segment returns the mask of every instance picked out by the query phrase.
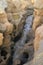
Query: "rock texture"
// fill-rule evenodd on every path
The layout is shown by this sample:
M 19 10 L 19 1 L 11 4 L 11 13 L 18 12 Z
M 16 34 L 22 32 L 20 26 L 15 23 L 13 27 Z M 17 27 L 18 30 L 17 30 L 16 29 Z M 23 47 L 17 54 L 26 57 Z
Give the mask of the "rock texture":
M 39 47 L 39 43 L 41 44 L 40 41 L 43 40 L 43 32 L 42 32 L 43 31 L 43 24 L 37 28 L 35 33 L 35 41 L 34 41 L 35 42 L 34 44 L 35 44 L 35 46 L 34 45 L 35 49 L 37 51 Z M 37 41 L 36 41 L 37 40 Z M 41 45 L 40 46 L 41 46 Z M 36 46 L 36 47 L 35 47 Z
M 42 34 L 43 28 L 43 24 L 37 28 L 35 32 L 35 35 L 34 46 L 35 53 L 34 54 L 33 65 L 37 65 L 35 64 L 40 65 L 38 64 L 42 65 L 43 63 L 43 32 Z
M 43 65 L 43 0 L 38 1 L 40 0 L 0 0 L 0 65 L 40 65 L 38 64 Z
M 0 47 L 3 43 L 3 38 L 4 38 L 2 33 L 0 33 Z
M 42 9 L 43 7 L 43 0 L 38 1 L 40 0 L 36 1 L 38 0 L 34 0 L 34 7 L 40 9 Z

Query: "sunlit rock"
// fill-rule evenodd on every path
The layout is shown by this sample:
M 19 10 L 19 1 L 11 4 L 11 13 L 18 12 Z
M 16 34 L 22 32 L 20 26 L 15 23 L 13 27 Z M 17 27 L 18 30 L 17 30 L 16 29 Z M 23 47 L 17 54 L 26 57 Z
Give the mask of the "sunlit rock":
M 15 5 L 16 5 L 16 7 L 22 10 L 26 8 L 27 7 L 31 8 L 32 4 L 31 0 L 13 0 Z M 17 5 L 18 3 L 18 7 Z
M 42 24 L 43 24 L 43 9 L 34 9 L 34 18 L 32 27 L 35 32 L 36 28 Z
M 7 5 L 8 5 L 6 9 L 7 13 L 13 13 L 17 11 L 17 9 L 15 5 L 14 3 L 13 5 L 13 1 L 9 0 L 5 0 L 7 1 Z
M 43 23 L 41 26 L 37 27 L 36 32 L 35 30 L 35 34 L 34 47 L 34 51 L 36 52 L 34 52 L 33 65 L 37 65 L 35 64 L 40 65 L 38 64 L 42 65 L 43 63 Z
M 9 12 L 22 12 L 22 15 L 25 11 L 25 8 L 33 8 L 33 6 L 31 0 L 11 0 L 13 1 L 7 0 L 8 5 L 7 10 Z
M 37 16 L 35 15 L 39 16 L 43 16 L 43 9 L 34 9 L 34 15 Z
M 34 18 L 32 27 L 34 31 L 35 31 L 38 26 L 41 22 L 40 21 L 40 16 L 35 16 L 35 18 Z
M 0 32 L 2 32 L 2 33 L 6 31 L 6 26 L 4 24 L 0 23 Z
M 43 0 L 34 0 L 34 7 L 40 9 L 42 9 L 43 7 Z
M 3 43 L 3 38 L 4 38 L 2 33 L 0 33 L 0 47 Z
M 37 28 L 35 34 L 34 46 L 35 51 L 36 51 L 40 48 L 41 50 L 40 45 L 41 47 L 41 40 L 43 40 L 43 24 Z
M 4 9 L 3 10 L 7 7 L 7 3 L 6 0 L 0 0 L 0 8 Z
M 43 0 L 38 1 L 40 0 L 36 1 L 38 0 L 34 0 L 34 5 L 33 3 L 34 7 L 34 15 L 33 28 L 34 32 L 35 30 L 35 29 L 43 23 Z
M 42 65 L 43 65 L 43 52 L 39 54 L 34 58 L 33 63 L 33 65 L 37 65 L 35 64 L 40 65 L 38 64 Z
M 3 9 L 1 9 L 0 12 L 0 23 L 1 23 L 5 24 L 3 23 L 7 22 L 7 15 Z
M 13 28 L 13 24 L 12 24 L 8 22 L 5 23 L 6 29 L 6 33 L 10 34 L 11 32 L 12 34 Z

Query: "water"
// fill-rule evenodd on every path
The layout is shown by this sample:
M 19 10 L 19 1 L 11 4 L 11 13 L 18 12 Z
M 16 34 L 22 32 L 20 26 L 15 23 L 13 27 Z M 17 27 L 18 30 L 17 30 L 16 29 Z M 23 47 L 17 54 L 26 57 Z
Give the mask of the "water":
M 33 20 L 33 15 L 31 15 L 27 17 L 25 26 L 24 27 L 22 36 L 20 40 L 18 41 L 17 42 L 15 46 L 15 48 L 14 59 L 12 60 L 14 60 L 19 57 L 20 53 L 20 49 L 21 51 L 23 47 L 27 38 L 27 36 L 29 33 L 30 32 Z

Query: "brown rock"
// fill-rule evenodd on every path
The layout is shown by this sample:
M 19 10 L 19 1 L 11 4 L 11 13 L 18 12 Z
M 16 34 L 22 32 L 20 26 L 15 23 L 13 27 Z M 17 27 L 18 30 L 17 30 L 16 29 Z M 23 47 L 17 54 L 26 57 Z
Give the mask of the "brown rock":
M 37 8 L 42 9 L 43 7 L 43 0 L 34 0 L 34 7 Z
M 33 21 L 33 26 L 32 27 L 34 31 L 35 31 L 38 26 L 41 22 L 40 21 L 40 16 L 35 16 L 35 17 Z
M 5 33 L 4 40 L 4 44 L 6 47 L 10 47 L 11 42 L 11 38 L 10 35 L 6 34 Z
M 0 47 L 3 43 L 3 38 L 4 38 L 2 33 L 0 33 Z
M 33 26 L 32 27 L 35 32 L 36 28 L 42 24 L 43 24 L 43 9 L 34 9 L 34 15 Z
M 2 32 L 2 33 L 6 31 L 6 26 L 4 24 L 0 23 L 0 32 Z
M 34 51 L 36 52 L 34 52 L 33 65 L 37 65 L 35 64 L 40 65 L 38 64 L 42 65 L 43 63 L 43 23 L 41 26 L 37 27 L 36 31 L 35 32 L 34 46 Z
M 6 33 L 10 34 L 11 32 L 12 34 L 13 28 L 13 24 L 12 24 L 8 22 L 5 23 L 6 29 Z
M 0 13 L 0 23 L 4 23 L 7 22 L 7 13 L 6 15 L 5 11 L 1 10 Z
M 39 46 L 39 42 L 41 45 L 40 40 L 43 40 L 43 24 L 37 28 L 35 34 L 34 46 L 35 51 L 38 50 Z

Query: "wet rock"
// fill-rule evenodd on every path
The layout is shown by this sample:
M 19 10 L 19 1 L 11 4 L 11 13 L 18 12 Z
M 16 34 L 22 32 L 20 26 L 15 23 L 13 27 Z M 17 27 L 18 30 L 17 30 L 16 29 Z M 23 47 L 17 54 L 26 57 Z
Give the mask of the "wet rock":
M 32 40 L 33 39 L 33 36 L 31 34 L 33 32 L 31 31 L 32 30 L 31 27 L 32 27 L 32 20 L 33 20 L 33 15 L 29 16 L 26 18 L 26 22 L 24 26 L 23 32 L 22 35 L 19 41 L 17 41 L 14 48 L 15 50 L 13 61 L 15 63 L 16 61 L 15 60 L 17 60 L 17 59 L 20 60 L 20 64 L 25 64 L 28 60 L 32 59 L 32 57 L 31 54 L 33 54 L 33 47 L 31 47 L 31 43 L 30 44 L 28 42 L 27 45 L 25 45 L 26 43 L 25 41 L 26 41 L 26 39 L 28 39 L 28 37 Z M 26 58 L 24 57 L 25 55 L 23 55 L 23 52 L 26 52 L 29 55 L 29 58 Z M 24 63 L 23 60 L 25 58 Z M 29 39 L 27 42 L 30 41 Z M 30 45 L 30 47 L 28 45 Z M 31 36 L 32 36 L 32 39 Z M 29 36 L 27 37 L 27 36 Z M 32 42 L 34 42 L 32 41 Z M 32 53 L 31 52 L 32 51 Z M 26 56 L 27 57 L 27 55 Z M 32 49 L 32 50 L 31 50 Z

